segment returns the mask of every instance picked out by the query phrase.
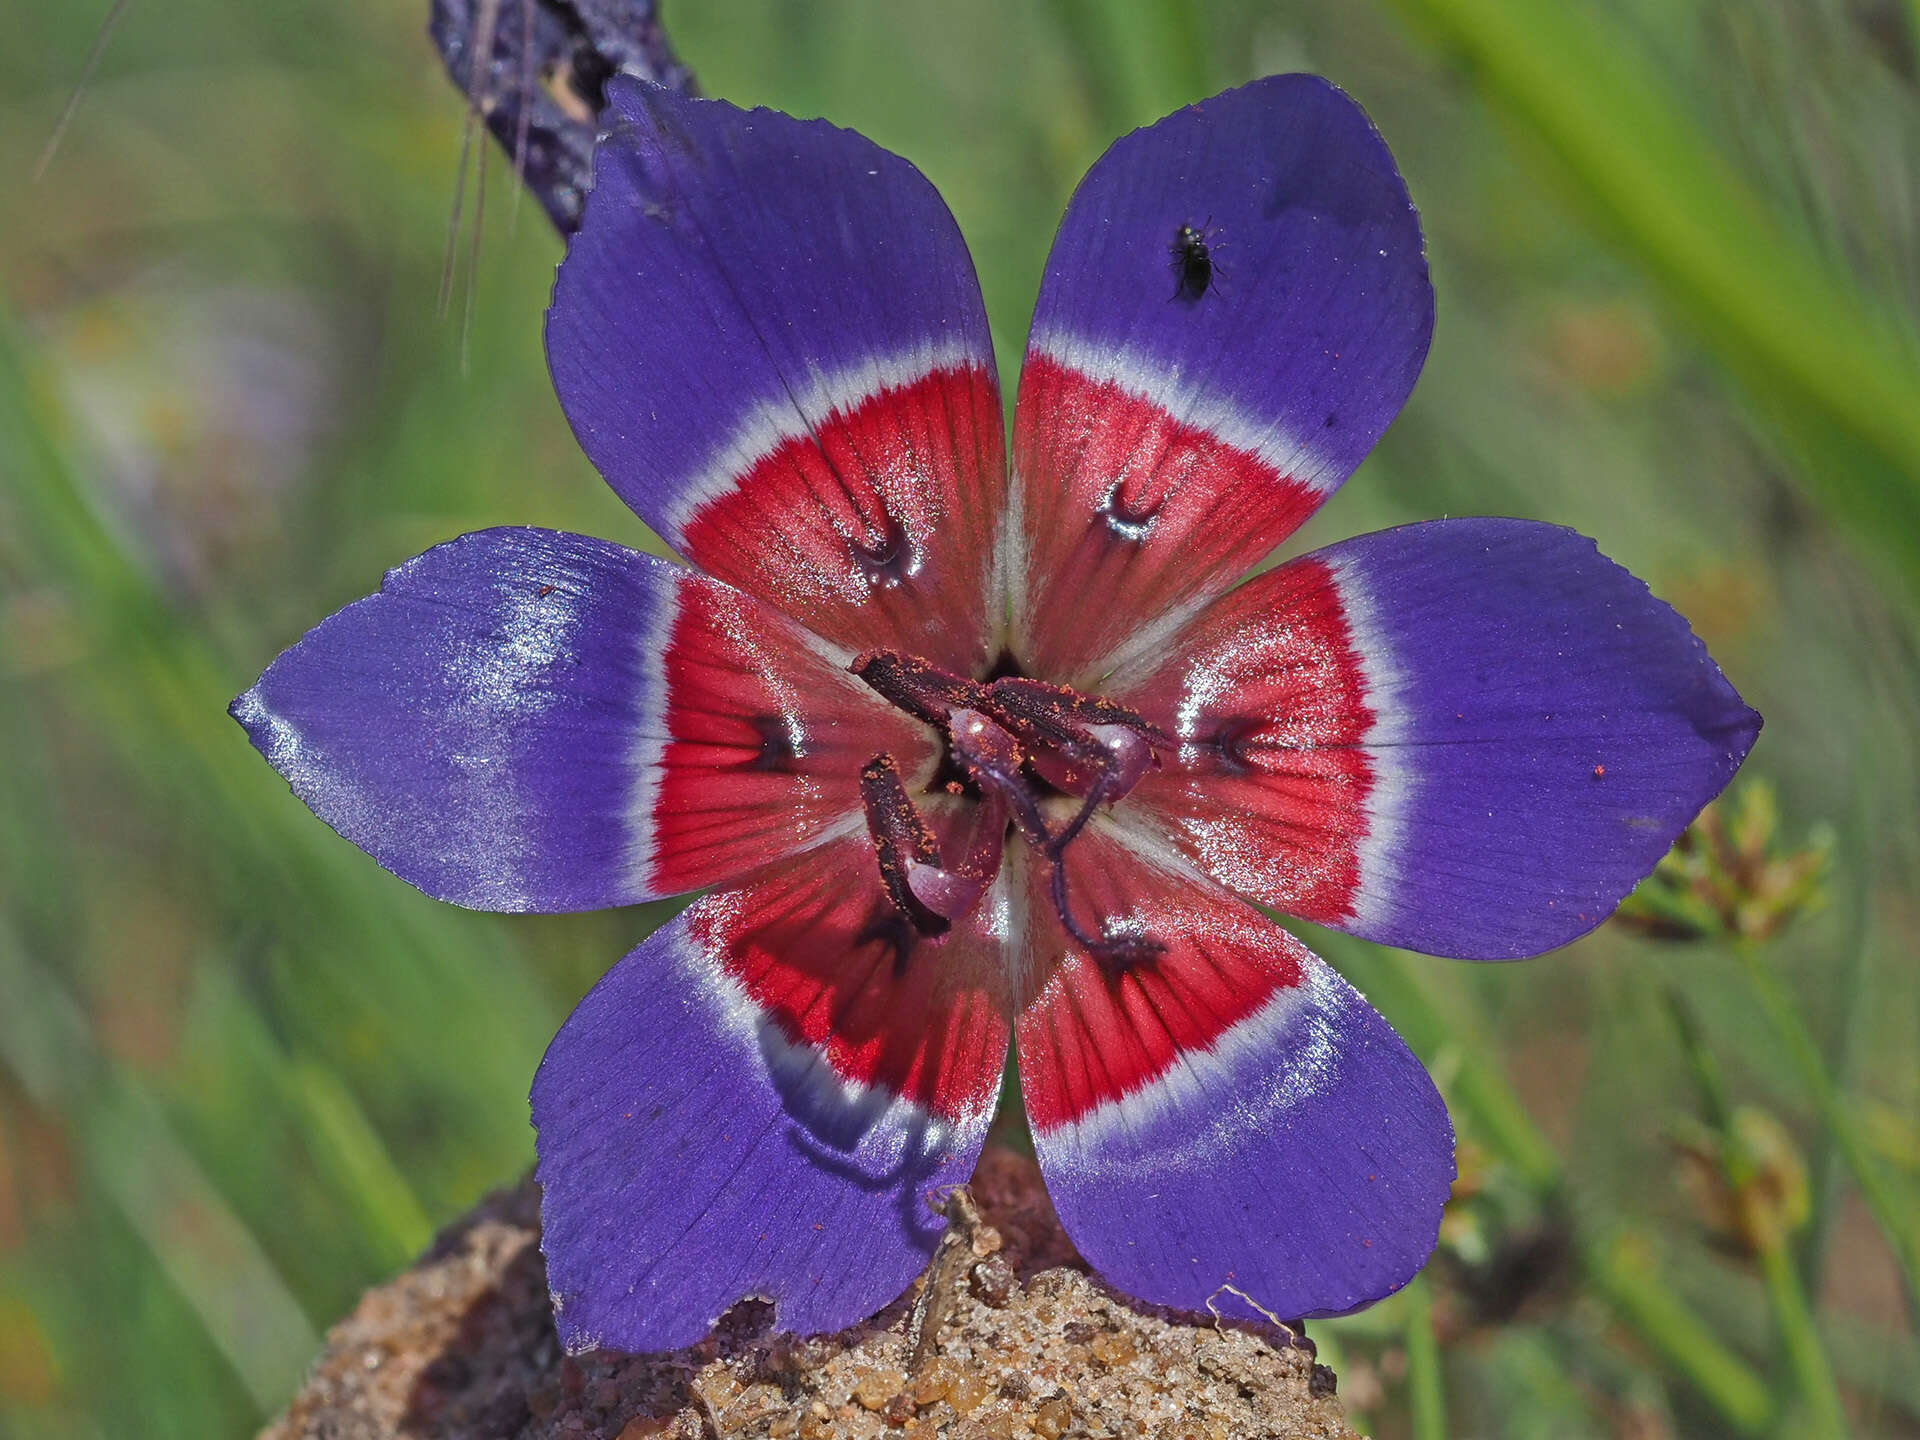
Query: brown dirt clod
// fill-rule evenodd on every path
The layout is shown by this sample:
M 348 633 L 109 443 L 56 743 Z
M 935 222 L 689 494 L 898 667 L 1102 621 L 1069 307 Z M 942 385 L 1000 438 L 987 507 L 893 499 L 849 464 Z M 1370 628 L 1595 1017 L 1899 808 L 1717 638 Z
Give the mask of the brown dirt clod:
M 303 1389 L 260 1440 L 723 1440 L 871 1440 L 881 1437 L 1042 1437 L 1063 1440 L 1194 1434 L 1229 1440 L 1351 1440 L 1329 1372 L 1282 1336 L 1136 1306 L 1089 1275 L 1061 1231 L 1030 1158 L 990 1149 L 970 1189 L 979 1211 L 965 1247 L 967 1283 L 954 1286 L 919 1369 L 913 1369 L 908 1296 L 864 1324 L 835 1336 L 799 1341 L 769 1329 L 765 1305 L 740 1305 L 700 1344 L 666 1355 L 563 1355 L 553 1328 L 538 1241 L 538 1196 L 531 1181 L 494 1195 L 445 1232 L 414 1268 L 365 1294 L 352 1314 L 335 1326 Z

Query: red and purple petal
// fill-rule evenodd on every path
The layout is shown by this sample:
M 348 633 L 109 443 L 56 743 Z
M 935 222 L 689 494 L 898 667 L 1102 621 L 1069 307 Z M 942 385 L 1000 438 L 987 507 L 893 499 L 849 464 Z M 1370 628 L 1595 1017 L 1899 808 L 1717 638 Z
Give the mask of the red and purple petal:
M 727 880 L 818 840 L 836 826 L 859 827 L 858 769 L 876 750 L 891 750 L 909 772 L 935 763 L 928 736 L 815 651 L 797 625 L 729 588 L 668 563 L 600 540 L 528 528 L 468 534 L 390 571 L 380 592 L 339 611 L 278 658 L 232 709 L 257 747 L 319 816 L 393 872 L 436 897 L 483 910 L 564 911 L 623 905 Z
M 1041 989 L 1021 1015 L 1017 1032 L 1022 1086 L 1039 1160 L 1061 1221 L 1080 1250 L 1111 1283 L 1144 1300 L 1198 1311 L 1230 1285 L 1286 1318 L 1348 1312 L 1390 1293 L 1411 1279 L 1431 1252 L 1454 1172 L 1451 1128 L 1442 1102 L 1424 1068 L 1367 1002 L 1293 937 L 1204 879 L 1159 868 L 1095 830 L 1070 848 L 1071 894 L 1079 921 L 1156 941 L 1161 952 L 1123 967 L 1093 959 L 1068 939 L 1048 908 L 1032 906 L 1032 956 Z
M 994 547 L 1005 496 L 1004 440 L 990 334 L 972 264 L 954 221 L 932 186 L 908 163 L 848 130 L 617 80 L 608 88 L 617 121 L 597 152 L 595 190 L 558 276 L 546 334 L 555 389 L 584 449 L 619 494 L 668 542 L 710 573 L 782 609 L 846 651 L 895 647 L 968 672 L 984 665 L 1001 621 L 989 598 Z
M 1579 534 L 1517 519 L 1461 519 L 1412 525 L 1343 542 L 1259 576 L 1212 605 L 1155 668 L 1116 677 L 1113 694 L 1174 731 L 1180 747 L 1126 802 L 1189 861 L 1252 900 L 1384 943 L 1469 959 L 1529 956 L 1575 939 L 1603 921 L 1738 769 L 1761 726 L 1680 616 Z
M 1301 524 L 1365 457 L 1409 395 L 1428 350 L 1434 307 L 1417 215 L 1385 143 L 1353 100 L 1317 76 L 1272 77 L 1186 108 L 1115 143 L 1078 187 L 1050 254 L 1022 373 L 1014 436 L 1014 464 L 1027 539 L 1024 592 L 1015 588 L 1014 644 L 1028 671 L 1077 684 L 1097 678 L 1121 650 L 1136 652 L 1167 633 L 1149 622 L 1183 614 L 1218 593 Z M 1205 229 L 1213 273 L 1196 294 L 1170 250 L 1182 225 Z
M 813 637 L 788 618 L 731 588 L 679 568 L 663 566 L 676 580 L 642 658 L 664 698 L 663 723 L 649 733 L 645 755 L 652 783 L 635 801 L 652 826 L 649 883 L 656 894 L 673 894 L 733 880 L 771 859 L 810 846 L 837 829 L 863 834 L 858 771 L 877 753 L 888 752 L 908 776 L 930 775 L 939 757 L 930 733 L 819 653 Z
M 995 1107 L 1008 1043 L 1003 901 L 944 935 L 901 948 L 865 837 L 784 861 L 748 887 L 702 899 L 620 962 L 581 1003 L 552 1044 L 532 1089 L 549 1282 L 567 1349 L 663 1350 L 697 1341 L 729 1306 L 748 1296 L 773 1301 L 779 1327 L 807 1334 L 836 1330 L 865 1318 L 897 1296 L 925 1263 L 943 1228 L 927 1199 L 970 1176 Z

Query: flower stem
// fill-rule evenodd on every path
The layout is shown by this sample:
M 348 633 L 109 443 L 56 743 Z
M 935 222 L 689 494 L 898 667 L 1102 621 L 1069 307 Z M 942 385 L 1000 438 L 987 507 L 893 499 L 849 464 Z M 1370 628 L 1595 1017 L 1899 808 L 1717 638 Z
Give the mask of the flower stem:
M 1776 1408 L 1767 1386 L 1741 1358 L 1722 1344 L 1708 1324 L 1662 1280 L 1650 1246 L 1639 1232 L 1624 1228 L 1605 1238 L 1589 1240 L 1580 1246 L 1580 1257 L 1587 1282 L 1618 1318 L 1680 1374 L 1740 1433 L 1756 1437 L 1769 1430 Z
M 1789 1248 L 1776 1242 L 1762 1247 L 1758 1259 L 1789 1365 L 1806 1408 L 1804 1434 L 1814 1440 L 1843 1440 L 1849 1432 L 1837 1382 Z
M 1756 1213 L 1752 1203 L 1759 1174 L 1753 1157 L 1742 1137 L 1719 1072 L 1717 1058 L 1705 1043 L 1689 1007 L 1676 986 L 1666 986 L 1667 999 L 1712 1127 L 1718 1132 L 1721 1163 L 1735 1214 L 1752 1217 L 1740 1230 L 1758 1260 L 1779 1339 L 1805 1409 L 1803 1433 L 1818 1440 L 1840 1440 L 1847 1435 L 1847 1424 L 1835 1376 L 1792 1254 L 1787 1228 L 1778 1219 Z
M 1850 1093 L 1858 1080 L 1859 1056 L 1872 1020 L 1871 904 L 1875 850 L 1866 820 L 1872 798 L 1866 796 L 1856 809 L 1849 849 L 1857 858 L 1849 868 L 1851 876 L 1844 941 L 1833 984 L 1838 1025 L 1834 1043 L 1824 1048 L 1827 1075 L 1840 1094 Z M 1804 1287 L 1818 1294 L 1850 1166 L 1830 1126 L 1823 1125 L 1813 1140 L 1809 1156 L 1812 1214 L 1806 1234 L 1799 1240 L 1797 1261 Z M 1913 1287 L 1904 1288 L 1909 1318 L 1920 1323 L 1920 1309 L 1915 1309 Z
M 1564 1198 L 1565 1176 L 1557 1152 L 1538 1130 L 1507 1077 L 1485 1059 L 1491 1048 L 1475 1041 L 1463 1017 L 1443 1014 L 1423 981 L 1416 977 L 1400 952 L 1356 945 L 1324 931 L 1317 939 L 1324 952 L 1361 963 L 1376 999 L 1411 1046 L 1430 1062 L 1444 1049 L 1457 1059 L 1445 1090 L 1455 1111 L 1531 1188 L 1543 1205 L 1553 1206 Z M 1616 1316 L 1694 1388 L 1739 1432 L 1754 1436 L 1766 1431 L 1775 1407 L 1768 1386 L 1740 1356 L 1726 1346 L 1623 1235 L 1605 1239 L 1583 1237 L 1575 1248 L 1586 1281 L 1608 1304 Z
M 1413 1440 L 1445 1440 L 1447 1429 L 1443 1378 L 1440 1353 L 1433 1321 L 1431 1295 L 1425 1276 L 1417 1276 L 1406 1288 L 1407 1312 L 1405 1339 L 1408 1362 L 1409 1397 Z
M 1884 1235 L 1900 1270 L 1909 1315 L 1920 1320 L 1920 1232 L 1920 1226 L 1888 1183 L 1860 1131 L 1846 1099 L 1828 1071 L 1818 1047 L 1788 991 L 1756 943 L 1744 942 L 1735 947 L 1749 984 L 1827 1128 Z

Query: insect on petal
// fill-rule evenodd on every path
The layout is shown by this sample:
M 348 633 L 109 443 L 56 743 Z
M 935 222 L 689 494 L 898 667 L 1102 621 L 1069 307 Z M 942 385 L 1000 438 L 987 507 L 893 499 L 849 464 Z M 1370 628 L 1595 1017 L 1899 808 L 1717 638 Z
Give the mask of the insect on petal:
M 1418 218 L 1385 143 L 1353 100 L 1318 76 L 1274 76 L 1186 108 L 1115 143 L 1077 188 L 1048 260 L 1022 372 L 1014 435 L 1014 462 L 1028 548 L 1014 607 L 1014 646 L 1030 673 L 1086 685 L 1118 660 L 1163 642 L 1169 626 L 1225 587 L 1299 526 L 1363 459 L 1399 411 L 1424 363 L 1434 309 Z M 1205 246 L 1204 270 L 1194 267 L 1192 246 Z
M 736 591 L 663 561 L 594 539 L 531 528 L 470 533 L 390 571 L 380 592 L 342 609 L 279 657 L 231 709 L 256 745 L 315 813 L 389 869 L 437 898 L 492 911 L 565 911 L 623 905 L 733 878 L 859 820 L 858 768 L 878 749 L 889 749 L 909 768 L 934 761 L 926 735 L 813 650 L 795 624 Z
M 735 1301 L 751 1296 L 773 1301 L 779 1328 L 810 1334 L 838 1329 L 865 1318 L 899 1294 L 928 1259 L 943 1225 L 927 1198 L 971 1175 L 995 1107 L 1008 1041 L 1003 904 L 901 951 L 865 836 L 781 863 L 748 887 L 702 899 L 627 956 L 584 999 L 553 1042 L 532 1089 L 549 1281 L 567 1348 L 667 1349 L 694 1342 Z
M 1575 939 L 1601 923 L 1737 770 L 1761 726 L 1679 615 L 1574 531 L 1510 519 L 1459 519 L 1411 525 L 1339 543 L 1251 580 L 1203 613 L 1151 674 L 1116 676 L 1115 695 L 1175 732 L 1180 748 L 1128 798 L 1191 863 L 1258 903 L 1395 946 L 1469 959 L 1526 957 Z
M 894 647 L 963 671 L 982 667 L 1001 626 L 987 591 L 1006 484 L 1001 415 L 990 334 L 971 261 L 954 221 L 932 186 L 910 164 L 849 131 L 616 79 L 608 88 L 616 123 L 597 151 L 595 188 L 557 280 L 546 334 L 555 389 L 583 447 L 616 491 L 667 541 L 708 572 L 777 606 L 848 652 Z
M 1080 841 L 1068 859 L 1076 909 L 1157 941 L 1160 953 L 1120 968 L 1096 961 L 1068 939 L 1048 908 L 1033 905 L 1033 953 L 1043 985 L 1017 1026 L 1023 1093 L 1047 1187 L 1069 1236 L 1106 1279 L 1138 1298 L 1197 1311 L 1229 1284 L 1284 1318 L 1345 1313 L 1397 1290 L 1430 1255 L 1454 1173 L 1452 1131 L 1442 1102 L 1424 1068 L 1367 1002 L 1298 941 L 1210 882 L 1161 868 L 1098 832 Z

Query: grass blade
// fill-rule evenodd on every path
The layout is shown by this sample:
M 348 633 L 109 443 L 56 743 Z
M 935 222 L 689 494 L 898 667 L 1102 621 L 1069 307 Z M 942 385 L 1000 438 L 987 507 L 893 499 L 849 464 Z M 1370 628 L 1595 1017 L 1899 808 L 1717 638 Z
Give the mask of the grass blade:
M 1910 338 L 1872 308 L 1849 277 L 1839 273 L 1783 226 L 1691 120 L 1625 27 L 1585 0 L 1543 6 L 1528 0 L 1399 0 L 1400 7 L 1473 63 L 1479 82 L 1562 160 L 1581 197 L 1603 216 L 1700 328 L 1763 416 L 1785 422 L 1789 444 L 1813 445 L 1818 458 L 1799 467 L 1798 479 L 1867 552 L 1891 564 L 1911 593 L 1920 593 L 1920 363 Z
M 1431 1295 L 1425 1277 L 1414 1278 L 1405 1291 L 1408 1300 L 1405 1343 L 1407 1351 L 1410 1410 L 1414 1440 L 1446 1440 L 1447 1426 L 1441 1357 L 1434 1327 Z

